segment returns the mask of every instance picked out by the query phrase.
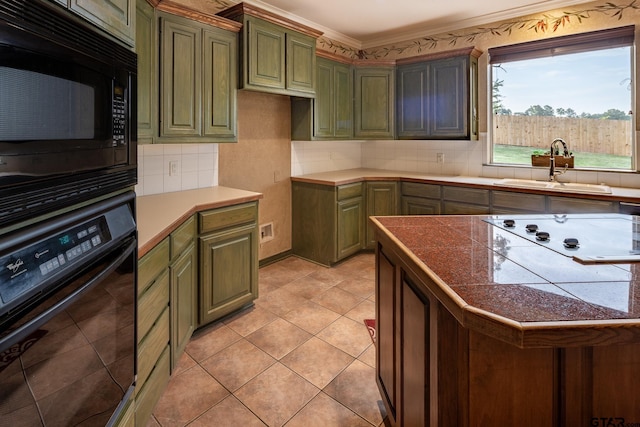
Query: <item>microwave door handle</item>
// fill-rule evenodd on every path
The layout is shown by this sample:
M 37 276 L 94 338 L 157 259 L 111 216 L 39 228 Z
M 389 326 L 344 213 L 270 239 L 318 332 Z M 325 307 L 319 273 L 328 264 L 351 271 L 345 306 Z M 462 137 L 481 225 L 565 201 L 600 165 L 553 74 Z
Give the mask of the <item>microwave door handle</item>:
M 137 241 L 133 240 L 114 261 L 110 263 L 96 275 L 67 296 L 39 315 L 30 320 L 11 333 L 0 339 L 0 353 L 6 350 L 9 346 L 26 338 L 51 319 L 72 304 L 74 300 L 85 292 L 98 284 L 107 277 L 131 255 L 137 246 Z

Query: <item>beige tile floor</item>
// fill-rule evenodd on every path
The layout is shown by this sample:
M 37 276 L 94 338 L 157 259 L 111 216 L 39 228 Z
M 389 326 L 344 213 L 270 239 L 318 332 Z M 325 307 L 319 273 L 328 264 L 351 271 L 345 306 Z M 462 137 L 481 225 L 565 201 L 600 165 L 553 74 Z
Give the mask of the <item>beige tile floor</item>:
M 332 268 L 322 267 L 296 257 L 290 257 L 260 269 L 259 280 L 259 296 L 254 307 L 195 332 L 147 426 L 285 426 L 289 427 L 344 426 L 385 426 L 385 411 L 375 381 L 375 350 L 362 319 L 375 317 L 374 298 L 375 271 L 373 254 L 360 254 Z

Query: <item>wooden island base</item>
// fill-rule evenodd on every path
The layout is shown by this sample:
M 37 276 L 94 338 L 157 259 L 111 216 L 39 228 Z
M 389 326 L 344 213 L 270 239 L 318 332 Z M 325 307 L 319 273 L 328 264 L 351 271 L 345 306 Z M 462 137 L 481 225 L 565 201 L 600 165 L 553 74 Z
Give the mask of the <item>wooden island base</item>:
M 395 240 L 380 233 L 376 252 L 377 382 L 392 425 L 409 427 L 428 426 L 640 426 L 640 344 L 581 345 L 579 333 L 569 346 L 543 346 L 523 348 L 488 335 L 474 326 L 472 319 L 464 325 L 443 303 L 448 297 L 440 284 L 436 284 L 413 257 L 397 247 Z M 462 310 L 456 314 L 466 320 Z

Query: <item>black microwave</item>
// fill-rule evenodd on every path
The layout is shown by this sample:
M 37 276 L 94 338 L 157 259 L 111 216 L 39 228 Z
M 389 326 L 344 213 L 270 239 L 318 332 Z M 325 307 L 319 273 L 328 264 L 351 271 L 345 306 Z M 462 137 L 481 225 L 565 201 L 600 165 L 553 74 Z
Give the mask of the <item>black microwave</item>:
M 44 0 L 0 0 L 0 226 L 32 217 L 135 185 L 137 180 L 136 128 L 137 56 L 131 50 L 83 21 L 59 5 Z

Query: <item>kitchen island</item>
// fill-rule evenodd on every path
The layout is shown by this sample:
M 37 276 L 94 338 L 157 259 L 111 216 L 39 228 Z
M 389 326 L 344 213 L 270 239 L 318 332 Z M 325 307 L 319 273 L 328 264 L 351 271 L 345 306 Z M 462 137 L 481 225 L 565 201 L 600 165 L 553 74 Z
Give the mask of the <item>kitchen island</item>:
M 618 262 L 576 262 L 574 255 L 601 247 L 626 248 L 634 255 L 640 226 L 632 216 L 613 214 L 588 217 L 584 215 L 512 215 L 513 227 L 499 216 L 411 216 L 370 218 L 377 238 L 376 257 L 377 383 L 393 424 L 414 427 L 423 425 L 444 426 L 583 426 L 640 425 L 640 273 L 640 263 L 622 256 Z M 620 243 L 600 244 L 593 238 L 596 221 L 614 218 L 618 231 L 601 236 L 604 241 L 618 236 Z M 549 240 L 538 241 L 522 229 L 533 222 L 558 222 Z M 580 244 L 566 251 L 556 242 L 567 237 L 579 237 Z M 578 224 L 579 236 L 561 236 L 563 224 Z

